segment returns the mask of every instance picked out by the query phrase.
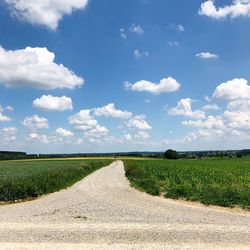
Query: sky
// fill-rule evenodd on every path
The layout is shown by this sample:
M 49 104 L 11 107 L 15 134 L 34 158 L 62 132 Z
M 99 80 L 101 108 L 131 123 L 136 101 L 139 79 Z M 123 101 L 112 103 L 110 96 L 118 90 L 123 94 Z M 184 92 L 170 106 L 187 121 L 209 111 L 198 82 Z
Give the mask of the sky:
M 160 151 L 172 148 L 180 151 L 241 149 L 250 147 L 250 32 L 250 0 L 126 0 L 102 0 L 2 0 L 0 6 L 0 150 L 16 150 L 31 153 L 113 152 L 124 151 Z

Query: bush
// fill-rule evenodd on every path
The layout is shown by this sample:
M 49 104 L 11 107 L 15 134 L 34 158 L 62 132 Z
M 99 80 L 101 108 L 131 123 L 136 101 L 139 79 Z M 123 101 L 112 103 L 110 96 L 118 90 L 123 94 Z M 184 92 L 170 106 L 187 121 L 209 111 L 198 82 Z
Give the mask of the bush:
M 179 155 L 175 150 L 169 149 L 165 151 L 164 156 L 166 159 L 178 159 L 179 157 Z

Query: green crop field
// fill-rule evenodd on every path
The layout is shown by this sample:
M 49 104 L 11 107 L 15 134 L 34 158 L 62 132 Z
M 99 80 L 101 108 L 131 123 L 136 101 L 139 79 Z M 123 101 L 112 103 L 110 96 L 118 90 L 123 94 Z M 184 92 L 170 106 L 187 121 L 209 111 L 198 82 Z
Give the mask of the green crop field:
M 165 197 L 177 199 L 182 198 L 193 201 L 199 201 L 205 204 L 210 204 L 230 207 L 239 206 L 243 208 L 250 209 L 250 158 L 243 158 L 241 159 L 219 159 L 197 160 L 156 160 L 150 161 L 128 160 L 124 161 L 126 174 L 132 185 L 133 186 L 152 195 L 164 195 Z
M 109 160 L 94 159 L 92 160 L 53 160 L 25 161 L 27 160 L 17 161 L 0 161 L 0 201 L 11 201 L 39 196 L 43 194 L 50 193 L 70 186 L 84 177 L 98 169 L 111 163 L 113 161 Z

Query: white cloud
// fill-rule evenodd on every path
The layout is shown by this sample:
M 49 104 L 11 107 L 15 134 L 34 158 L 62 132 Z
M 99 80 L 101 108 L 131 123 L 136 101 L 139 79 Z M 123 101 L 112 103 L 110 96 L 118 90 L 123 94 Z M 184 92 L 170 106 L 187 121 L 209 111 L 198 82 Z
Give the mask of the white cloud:
M 211 102 L 212 101 L 211 97 L 210 97 L 206 95 L 205 94 L 204 98 L 207 102 Z
M 3 134 L 10 135 L 15 135 L 17 131 L 17 128 L 13 127 L 5 127 L 1 130 L 5 133 Z
M 130 128 L 132 128 L 140 130 L 145 130 L 152 129 L 152 128 L 145 120 L 145 116 L 143 115 L 138 115 L 136 116 L 135 116 L 127 122 L 127 126 Z
M 14 108 L 11 106 L 7 106 L 5 109 L 10 112 L 14 111 Z
M 0 122 L 8 122 L 12 120 L 13 119 L 3 114 L 4 110 L 7 110 L 8 112 L 8 107 L 7 107 L 4 109 L 0 104 Z
M 122 28 L 120 30 L 120 36 L 121 38 L 126 40 L 127 38 L 127 34 L 126 36 L 125 30 L 126 29 Z
M 231 101 L 230 101 L 227 106 L 227 109 L 230 111 L 235 111 L 250 112 L 250 99 L 239 99 Z
M 33 107 L 49 111 L 61 111 L 72 110 L 73 108 L 72 102 L 71 98 L 65 96 L 59 97 L 55 97 L 51 95 L 44 95 L 39 98 L 38 98 L 33 101 Z
M 84 135 L 88 137 L 89 138 L 95 139 L 99 139 L 107 136 L 107 135 L 109 131 L 106 127 L 102 126 L 100 126 L 99 124 L 94 128 L 85 132 L 84 131 Z
M 42 135 L 35 133 L 30 133 L 27 139 L 28 141 L 33 142 L 37 142 L 41 143 L 46 144 L 50 143 L 49 139 L 47 135 Z
M 72 12 L 76 10 L 83 9 L 87 6 L 88 0 L 4 0 L 8 6 L 13 16 L 15 16 L 30 23 L 34 25 L 42 25 L 47 27 L 52 30 L 56 30 L 58 26 L 59 21 L 61 20 L 64 15 L 68 15 L 72 13 Z
M 0 105 L 0 113 L 3 113 L 5 111 L 9 111 L 10 112 L 14 111 L 14 108 L 11 106 L 7 106 L 4 108 L 3 109 L 2 105 Z
M 189 98 L 185 98 L 187 99 L 181 99 L 178 103 L 176 107 L 168 110 L 168 114 L 173 115 L 181 115 L 190 117 L 195 118 L 205 118 L 205 114 L 204 111 L 198 110 L 193 111 L 192 108 L 191 103 L 192 105 L 193 100 Z
M 202 128 L 217 129 L 223 129 L 224 127 L 224 123 L 221 117 L 217 116 L 217 117 L 212 116 L 208 116 L 206 120 L 201 120 L 193 121 L 191 120 L 187 121 L 183 121 L 182 124 L 190 126 L 198 127 Z
M 88 109 L 84 110 L 82 110 L 74 115 L 69 117 L 69 123 L 74 126 L 75 129 L 77 130 L 81 130 L 85 131 L 86 130 L 93 129 L 98 124 L 97 120 L 96 120 L 92 117 L 90 113 L 91 111 Z
M 4 144 L 12 142 L 16 140 L 16 136 L 17 128 L 13 127 L 5 127 L 0 130 L 0 144 Z
M 233 80 L 222 83 L 218 86 L 216 88 L 213 94 L 213 98 L 222 99 L 230 101 L 237 99 L 242 99 L 247 98 L 245 99 L 250 99 L 250 87 L 248 84 L 247 80 L 242 78 L 241 79 L 237 78 L 233 79 Z
M 136 49 L 135 51 L 134 49 L 134 56 L 135 58 L 148 57 L 149 56 L 149 52 L 148 51 L 144 51 L 140 52 L 140 51 Z
M 123 110 L 117 110 L 115 107 L 114 103 L 111 103 L 103 107 L 95 108 L 93 109 L 94 113 L 94 115 L 99 116 L 111 117 L 123 119 L 129 119 L 132 115 L 132 113 L 126 110 L 122 111 Z
M 127 82 L 125 82 L 125 88 L 127 89 L 131 89 L 132 91 L 143 92 L 143 91 L 158 95 L 158 94 L 165 93 L 173 92 L 177 91 L 180 87 L 181 86 L 174 78 L 170 77 L 166 78 L 164 78 L 159 82 L 161 83 L 154 83 L 149 81 L 143 80 L 141 80 L 133 84 L 131 84 Z
M 0 48 L 0 83 L 8 87 L 30 87 L 42 89 L 54 89 L 58 88 L 60 89 L 64 88 L 73 89 L 80 86 L 84 84 L 84 80 L 76 75 L 70 70 L 61 64 L 56 64 L 54 61 L 55 57 L 54 53 L 47 50 L 47 48 L 36 48 L 26 47 L 25 49 L 13 50 L 15 51 L 10 50 L 8 51 L 1 47 Z
M 175 31 L 182 32 L 186 31 L 185 30 L 184 26 L 181 24 L 172 24 L 168 27 L 171 29 Z
M 134 23 L 134 25 L 133 23 L 129 29 L 131 32 L 139 34 L 144 34 L 145 33 L 141 26 L 137 24 Z
M 193 132 L 191 132 L 181 140 L 179 142 L 183 143 L 187 142 L 188 143 L 195 141 L 202 141 L 203 143 L 206 141 L 215 141 L 222 138 L 227 134 L 229 134 L 228 131 L 217 129 L 200 129 Z
M 210 141 L 211 142 L 218 142 L 220 139 L 224 144 L 224 141 L 229 140 L 237 141 L 246 140 L 250 139 L 249 133 L 250 129 L 250 87 L 246 79 L 239 79 L 237 78 L 230 81 L 221 84 L 214 90 L 213 98 L 216 98 L 224 100 L 229 101 L 227 105 L 226 109 L 221 115 L 217 116 L 209 116 L 202 120 L 200 119 L 196 121 L 188 120 L 190 121 L 183 121 L 182 124 L 189 126 L 197 127 L 200 128 L 196 131 L 190 133 L 180 141 L 184 142 L 188 142 L 196 140 L 200 142 Z M 202 107 L 212 108 L 218 108 L 213 104 L 209 104 Z
M 86 140 L 90 143 L 97 144 L 101 143 L 106 137 L 109 131 L 107 128 L 98 124 L 97 120 L 95 120 L 91 114 L 91 110 L 87 109 L 86 110 L 82 110 L 74 115 L 69 117 L 69 123 L 75 127 L 73 128 L 80 131 L 84 131 L 84 135 Z M 109 115 L 111 115 L 108 113 L 104 113 Z
M 175 47 L 179 45 L 179 42 L 175 41 L 172 41 L 168 42 L 168 45 L 171 47 Z
M 202 2 L 199 12 L 200 15 L 204 15 L 215 19 L 222 19 L 228 17 L 235 18 L 241 16 L 250 16 L 250 0 L 233 0 L 231 5 L 225 5 L 227 6 L 217 8 L 214 3 L 216 1 L 210 0 L 209 0 L 203 3 Z
M 73 137 L 74 135 L 72 132 L 63 128 L 57 128 L 55 132 L 56 134 L 57 135 L 63 137 Z
M 196 57 L 198 57 L 202 59 L 216 59 L 219 57 L 217 56 L 219 55 L 208 52 L 202 52 L 197 54 L 196 53 Z
M 145 131 L 139 131 L 135 134 L 135 138 L 142 139 L 146 139 L 150 138 L 150 135 Z
M 24 120 L 22 124 L 29 129 L 36 129 L 49 128 L 48 120 L 46 118 L 40 117 L 38 115 L 34 115 L 30 117 L 26 117 Z
M 77 145 L 83 144 L 84 142 L 84 140 L 82 138 L 78 138 L 76 142 Z
M 205 105 L 201 108 L 204 110 L 220 110 L 220 107 L 216 104 L 208 104 L 206 105 Z
M 0 112 L 0 122 L 8 122 L 12 120 L 11 118 L 5 115 Z
M 26 140 L 30 142 L 37 142 L 45 144 L 52 144 L 50 143 L 63 144 L 74 143 L 74 144 L 78 142 L 78 139 L 74 138 L 74 134 L 70 131 L 62 128 L 57 128 L 53 133 L 52 135 L 39 134 L 35 132 L 29 134 L 27 138 L 26 136 Z
M 133 137 L 132 136 L 131 134 L 125 134 L 123 138 L 124 138 L 125 141 L 131 141 Z
M 232 111 L 234 112 L 229 111 L 225 111 L 224 116 L 228 125 L 229 128 L 240 129 L 250 129 L 250 112 Z

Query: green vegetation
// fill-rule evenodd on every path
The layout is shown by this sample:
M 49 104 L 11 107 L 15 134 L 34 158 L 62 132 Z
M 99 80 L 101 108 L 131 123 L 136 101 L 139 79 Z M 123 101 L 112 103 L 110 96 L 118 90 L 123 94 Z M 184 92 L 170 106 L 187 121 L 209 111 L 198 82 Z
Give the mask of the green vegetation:
M 28 161 L 25 160 L 21 161 L 0 161 L 0 201 L 11 201 L 39 196 L 43 194 L 54 192 L 72 185 L 84 177 L 98 169 L 111 163 L 111 160 L 70 160 L 64 161 L 50 160 Z
M 166 159 L 178 159 L 179 157 L 179 153 L 178 155 L 177 151 L 170 149 L 169 149 L 165 151 L 164 156 Z
M 199 201 L 207 205 L 211 204 L 229 207 L 240 206 L 243 208 L 250 209 L 250 158 L 244 158 L 226 159 L 192 160 L 153 160 L 149 161 L 129 160 L 124 161 L 125 165 L 126 175 L 134 187 L 153 195 L 164 195 L 165 197 L 177 199 L 182 198 L 193 201 Z

